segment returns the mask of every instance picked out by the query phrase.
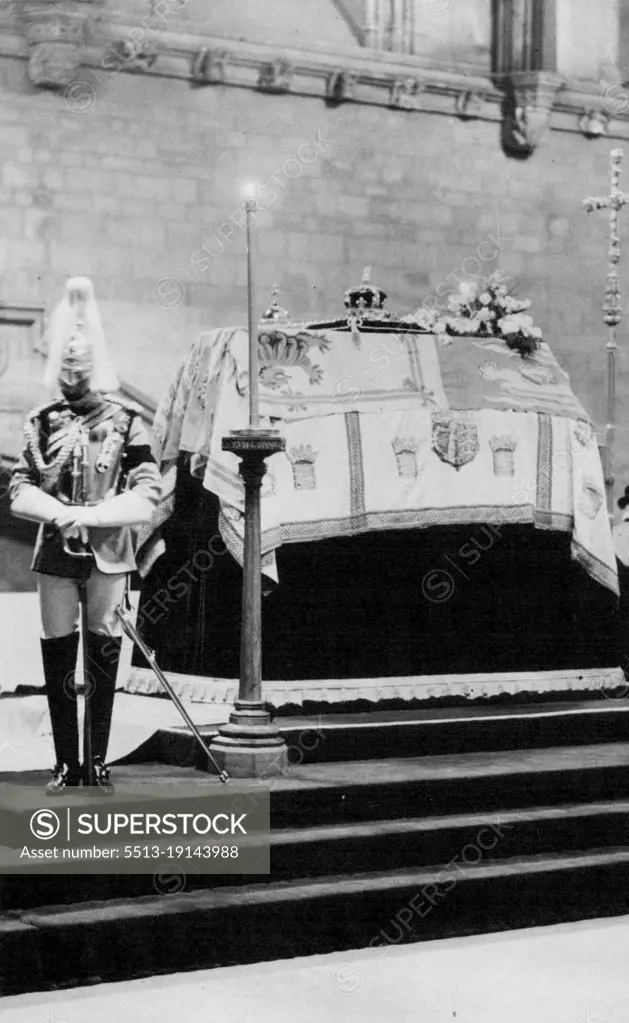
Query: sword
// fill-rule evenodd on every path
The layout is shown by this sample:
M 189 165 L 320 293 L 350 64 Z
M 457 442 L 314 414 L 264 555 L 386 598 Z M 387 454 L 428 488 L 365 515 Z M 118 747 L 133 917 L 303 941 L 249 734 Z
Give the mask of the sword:
M 89 659 L 87 648 L 88 620 L 87 577 L 85 572 L 77 582 L 80 608 L 83 678 L 84 715 L 83 720 L 83 757 L 85 774 L 84 781 L 89 787 L 95 787 L 96 781 L 93 759 L 91 701 Z M 89 433 L 81 427 L 73 452 L 71 504 L 81 505 L 86 503 L 89 481 Z M 81 526 L 76 547 L 71 546 L 71 540 L 64 538 L 63 545 L 64 551 L 73 558 L 84 559 L 92 559 L 93 555 L 89 546 L 87 530 Z
M 157 664 L 154 651 L 150 649 L 141 637 L 121 604 L 114 612 L 120 621 L 125 634 L 136 644 L 146 659 L 152 671 L 176 707 L 210 762 L 216 768 L 220 782 L 227 783 L 230 779 L 228 773 L 220 768 L 218 763 L 210 751 L 202 736 L 166 677 Z
M 75 505 L 84 505 L 88 503 L 86 496 L 88 492 L 89 480 L 89 435 L 82 427 L 73 452 L 73 461 L 71 473 L 72 477 L 72 494 L 70 504 Z M 91 558 L 92 554 L 89 544 L 87 531 L 86 527 L 80 527 L 79 537 L 77 539 L 78 547 L 73 547 L 69 539 L 64 539 L 63 546 L 65 553 L 72 557 L 79 558 Z

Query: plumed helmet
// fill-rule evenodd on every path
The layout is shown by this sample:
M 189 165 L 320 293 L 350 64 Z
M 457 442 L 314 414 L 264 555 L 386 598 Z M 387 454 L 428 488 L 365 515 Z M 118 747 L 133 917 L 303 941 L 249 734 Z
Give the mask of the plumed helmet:
M 90 375 L 90 388 L 95 391 L 117 391 L 119 382 L 108 357 L 102 325 L 92 283 L 89 278 L 75 277 L 67 281 L 64 296 L 51 315 L 49 330 L 49 352 L 44 378 L 45 385 L 50 388 L 57 387 L 63 366 L 69 358 L 76 370 L 80 367 Z
M 58 382 L 62 385 L 75 386 L 78 382 L 87 380 L 91 383 L 94 367 L 92 346 L 82 332 L 82 323 L 79 321 L 75 330 L 63 349 L 58 377 Z

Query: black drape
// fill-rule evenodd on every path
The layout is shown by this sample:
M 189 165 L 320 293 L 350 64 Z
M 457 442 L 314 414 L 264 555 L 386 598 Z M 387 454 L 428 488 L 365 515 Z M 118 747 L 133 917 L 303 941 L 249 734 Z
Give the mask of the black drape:
M 497 529 L 479 525 L 388 532 L 284 546 L 277 552 L 280 585 L 263 600 L 263 678 L 273 680 L 379 677 L 507 671 L 556 670 L 619 665 L 617 599 L 570 559 L 570 535 L 515 525 Z M 140 621 L 142 633 L 165 670 L 223 678 L 238 677 L 241 571 L 218 537 L 218 500 L 190 476 L 187 456 L 181 456 L 175 514 L 164 530 L 168 553 L 157 562 L 142 588 Z

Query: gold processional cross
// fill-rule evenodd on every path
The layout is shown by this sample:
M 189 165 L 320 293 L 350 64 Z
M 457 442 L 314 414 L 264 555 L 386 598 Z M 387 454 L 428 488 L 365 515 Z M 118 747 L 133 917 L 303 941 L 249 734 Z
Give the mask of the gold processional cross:
M 615 359 L 617 348 L 616 330 L 621 318 L 622 312 L 619 283 L 619 266 L 621 258 L 621 249 L 619 229 L 619 213 L 623 206 L 629 204 L 629 195 L 621 191 L 619 185 L 622 164 L 624 153 L 620 148 L 610 152 L 611 168 L 611 184 L 609 196 L 584 199 L 584 206 L 587 213 L 603 209 L 609 209 L 610 213 L 607 284 L 603 309 L 604 321 L 609 328 L 609 338 L 606 346 L 607 358 L 607 408 L 606 441 L 604 452 L 605 485 L 607 494 L 608 512 L 613 519 L 613 447 L 615 427 L 615 403 L 616 393 L 615 370 Z

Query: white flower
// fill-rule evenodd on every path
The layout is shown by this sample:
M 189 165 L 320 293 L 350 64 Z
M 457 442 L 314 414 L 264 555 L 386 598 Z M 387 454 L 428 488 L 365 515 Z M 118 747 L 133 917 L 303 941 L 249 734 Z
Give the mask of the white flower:
M 509 315 L 498 321 L 497 326 L 501 333 L 505 335 L 514 334 L 518 333 L 521 329 L 521 325 L 517 316 L 513 315 Z
M 541 329 L 534 326 L 532 317 L 520 313 L 509 315 L 498 321 L 497 325 L 499 330 L 502 335 L 509 335 L 521 333 L 524 335 L 541 339 L 542 335 Z
M 460 286 L 459 293 L 461 297 L 465 302 L 469 303 L 475 299 L 477 295 L 477 286 L 470 282 L 463 282 Z
M 458 335 L 474 334 L 477 333 L 480 325 L 478 321 L 469 317 L 448 317 L 446 321 L 449 329 Z
M 425 329 L 431 329 L 433 326 L 437 318 L 437 314 L 435 310 L 424 308 L 420 308 L 410 319 L 415 323 Z
M 533 318 L 523 312 L 531 307 L 531 299 L 517 299 L 502 282 L 507 279 L 499 270 L 485 279 L 461 282 L 458 293 L 446 295 L 446 312 L 424 307 L 408 318 L 424 329 L 437 334 L 442 344 L 449 343 L 446 339 L 447 334 L 493 336 L 510 338 L 518 335 L 542 341 L 542 330 L 534 325 Z

